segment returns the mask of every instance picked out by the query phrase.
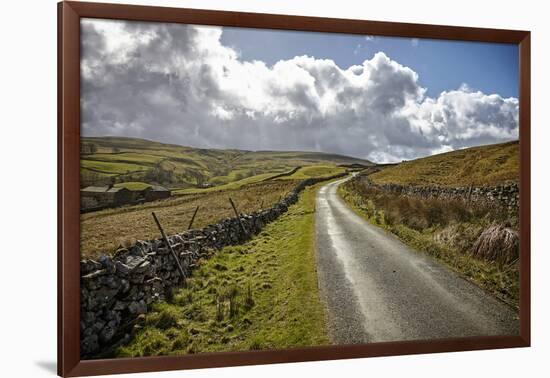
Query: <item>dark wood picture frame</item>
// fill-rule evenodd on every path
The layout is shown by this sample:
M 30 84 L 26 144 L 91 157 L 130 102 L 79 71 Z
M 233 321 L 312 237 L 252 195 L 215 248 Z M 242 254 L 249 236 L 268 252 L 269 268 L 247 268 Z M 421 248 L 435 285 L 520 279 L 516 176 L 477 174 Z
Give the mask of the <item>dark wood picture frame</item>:
M 60 2 L 58 6 L 58 374 L 62 376 L 77 376 L 245 365 L 428 353 L 518 347 L 528 347 L 530 343 L 530 32 L 505 30 L 369 21 L 203 10 L 77 2 Z M 313 347 L 282 350 L 214 353 L 169 357 L 124 358 L 103 360 L 80 360 L 80 331 L 79 327 L 80 273 L 79 163 L 80 149 L 80 19 L 84 17 L 257 28 L 325 32 L 504 43 L 519 44 L 519 69 L 520 214 L 520 336 L 494 336 L 349 345 Z

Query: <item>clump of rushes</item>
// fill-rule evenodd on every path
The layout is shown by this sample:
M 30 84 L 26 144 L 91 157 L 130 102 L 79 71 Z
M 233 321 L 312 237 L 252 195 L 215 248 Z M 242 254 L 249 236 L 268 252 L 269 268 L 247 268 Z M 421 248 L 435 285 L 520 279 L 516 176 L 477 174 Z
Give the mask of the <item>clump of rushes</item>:
M 239 306 L 238 301 L 236 296 L 233 296 L 229 297 L 229 317 L 233 318 L 233 317 L 237 315 L 238 313 Z
M 222 297 L 218 296 L 217 295 L 216 302 L 216 320 L 219 322 L 223 321 L 224 317 L 224 303 Z
M 174 293 L 173 288 L 169 287 L 166 287 L 164 293 L 165 298 L 166 302 L 171 304 L 174 303 Z
M 473 247 L 473 252 L 474 256 L 490 261 L 496 261 L 500 266 L 515 262 L 519 256 L 519 235 L 516 231 L 500 224 L 493 224 L 486 229 L 480 236 Z
M 244 305 L 246 309 L 249 309 L 253 307 L 254 303 L 251 286 L 249 281 L 247 288 L 246 296 L 244 301 Z

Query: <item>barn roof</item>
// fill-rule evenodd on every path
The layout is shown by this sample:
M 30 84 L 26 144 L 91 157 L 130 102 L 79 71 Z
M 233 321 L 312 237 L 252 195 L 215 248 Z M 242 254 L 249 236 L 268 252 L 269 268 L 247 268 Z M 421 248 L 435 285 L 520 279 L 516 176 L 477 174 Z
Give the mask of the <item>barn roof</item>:
M 113 187 L 111 188 L 106 192 L 114 193 L 115 192 L 128 191 L 130 190 L 124 187 Z
M 89 186 L 82 189 L 81 190 L 81 191 L 88 192 L 94 192 L 99 193 L 106 192 L 110 189 L 109 188 L 108 186 Z
M 126 191 L 129 189 L 123 188 L 112 187 L 106 186 L 89 186 L 80 190 L 83 192 L 98 193 L 107 193 L 105 192 L 113 193 L 122 191 Z
M 171 191 L 166 188 L 159 185 L 152 185 L 151 188 L 152 191 L 167 191 L 165 192 Z

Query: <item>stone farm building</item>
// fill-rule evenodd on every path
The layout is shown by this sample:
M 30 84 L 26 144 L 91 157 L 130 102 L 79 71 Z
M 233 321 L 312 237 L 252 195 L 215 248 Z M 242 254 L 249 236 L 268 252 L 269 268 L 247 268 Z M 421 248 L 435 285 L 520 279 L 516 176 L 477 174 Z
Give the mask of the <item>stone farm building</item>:
M 145 201 L 153 201 L 167 198 L 171 196 L 171 191 L 161 186 L 156 185 L 152 185 L 152 186 L 147 188 L 143 191 L 145 196 Z
M 130 190 L 124 187 L 102 186 L 89 186 L 80 190 L 81 204 L 81 211 L 90 211 L 125 205 L 158 200 L 171 197 L 171 191 L 161 186 L 153 185 L 141 190 Z

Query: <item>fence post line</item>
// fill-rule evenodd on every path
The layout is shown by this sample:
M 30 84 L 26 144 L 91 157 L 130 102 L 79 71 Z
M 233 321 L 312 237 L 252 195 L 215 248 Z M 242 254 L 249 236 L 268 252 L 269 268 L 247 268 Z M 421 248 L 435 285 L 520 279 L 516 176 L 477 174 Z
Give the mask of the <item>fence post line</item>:
M 195 210 L 188 226 L 188 230 L 190 230 L 192 226 L 195 219 L 195 217 L 199 209 L 199 206 L 197 206 Z
M 231 197 L 229 197 L 229 201 L 239 222 L 241 228 L 244 233 L 244 234 L 248 236 L 248 233 L 242 221 L 235 205 Z
M 182 278 L 182 280 L 185 280 L 186 276 L 181 265 L 178 257 L 176 253 L 170 243 L 155 213 L 156 212 L 152 212 L 152 215 L 161 233 L 163 239 L 165 243 L 169 249 L 176 262 L 179 272 Z

